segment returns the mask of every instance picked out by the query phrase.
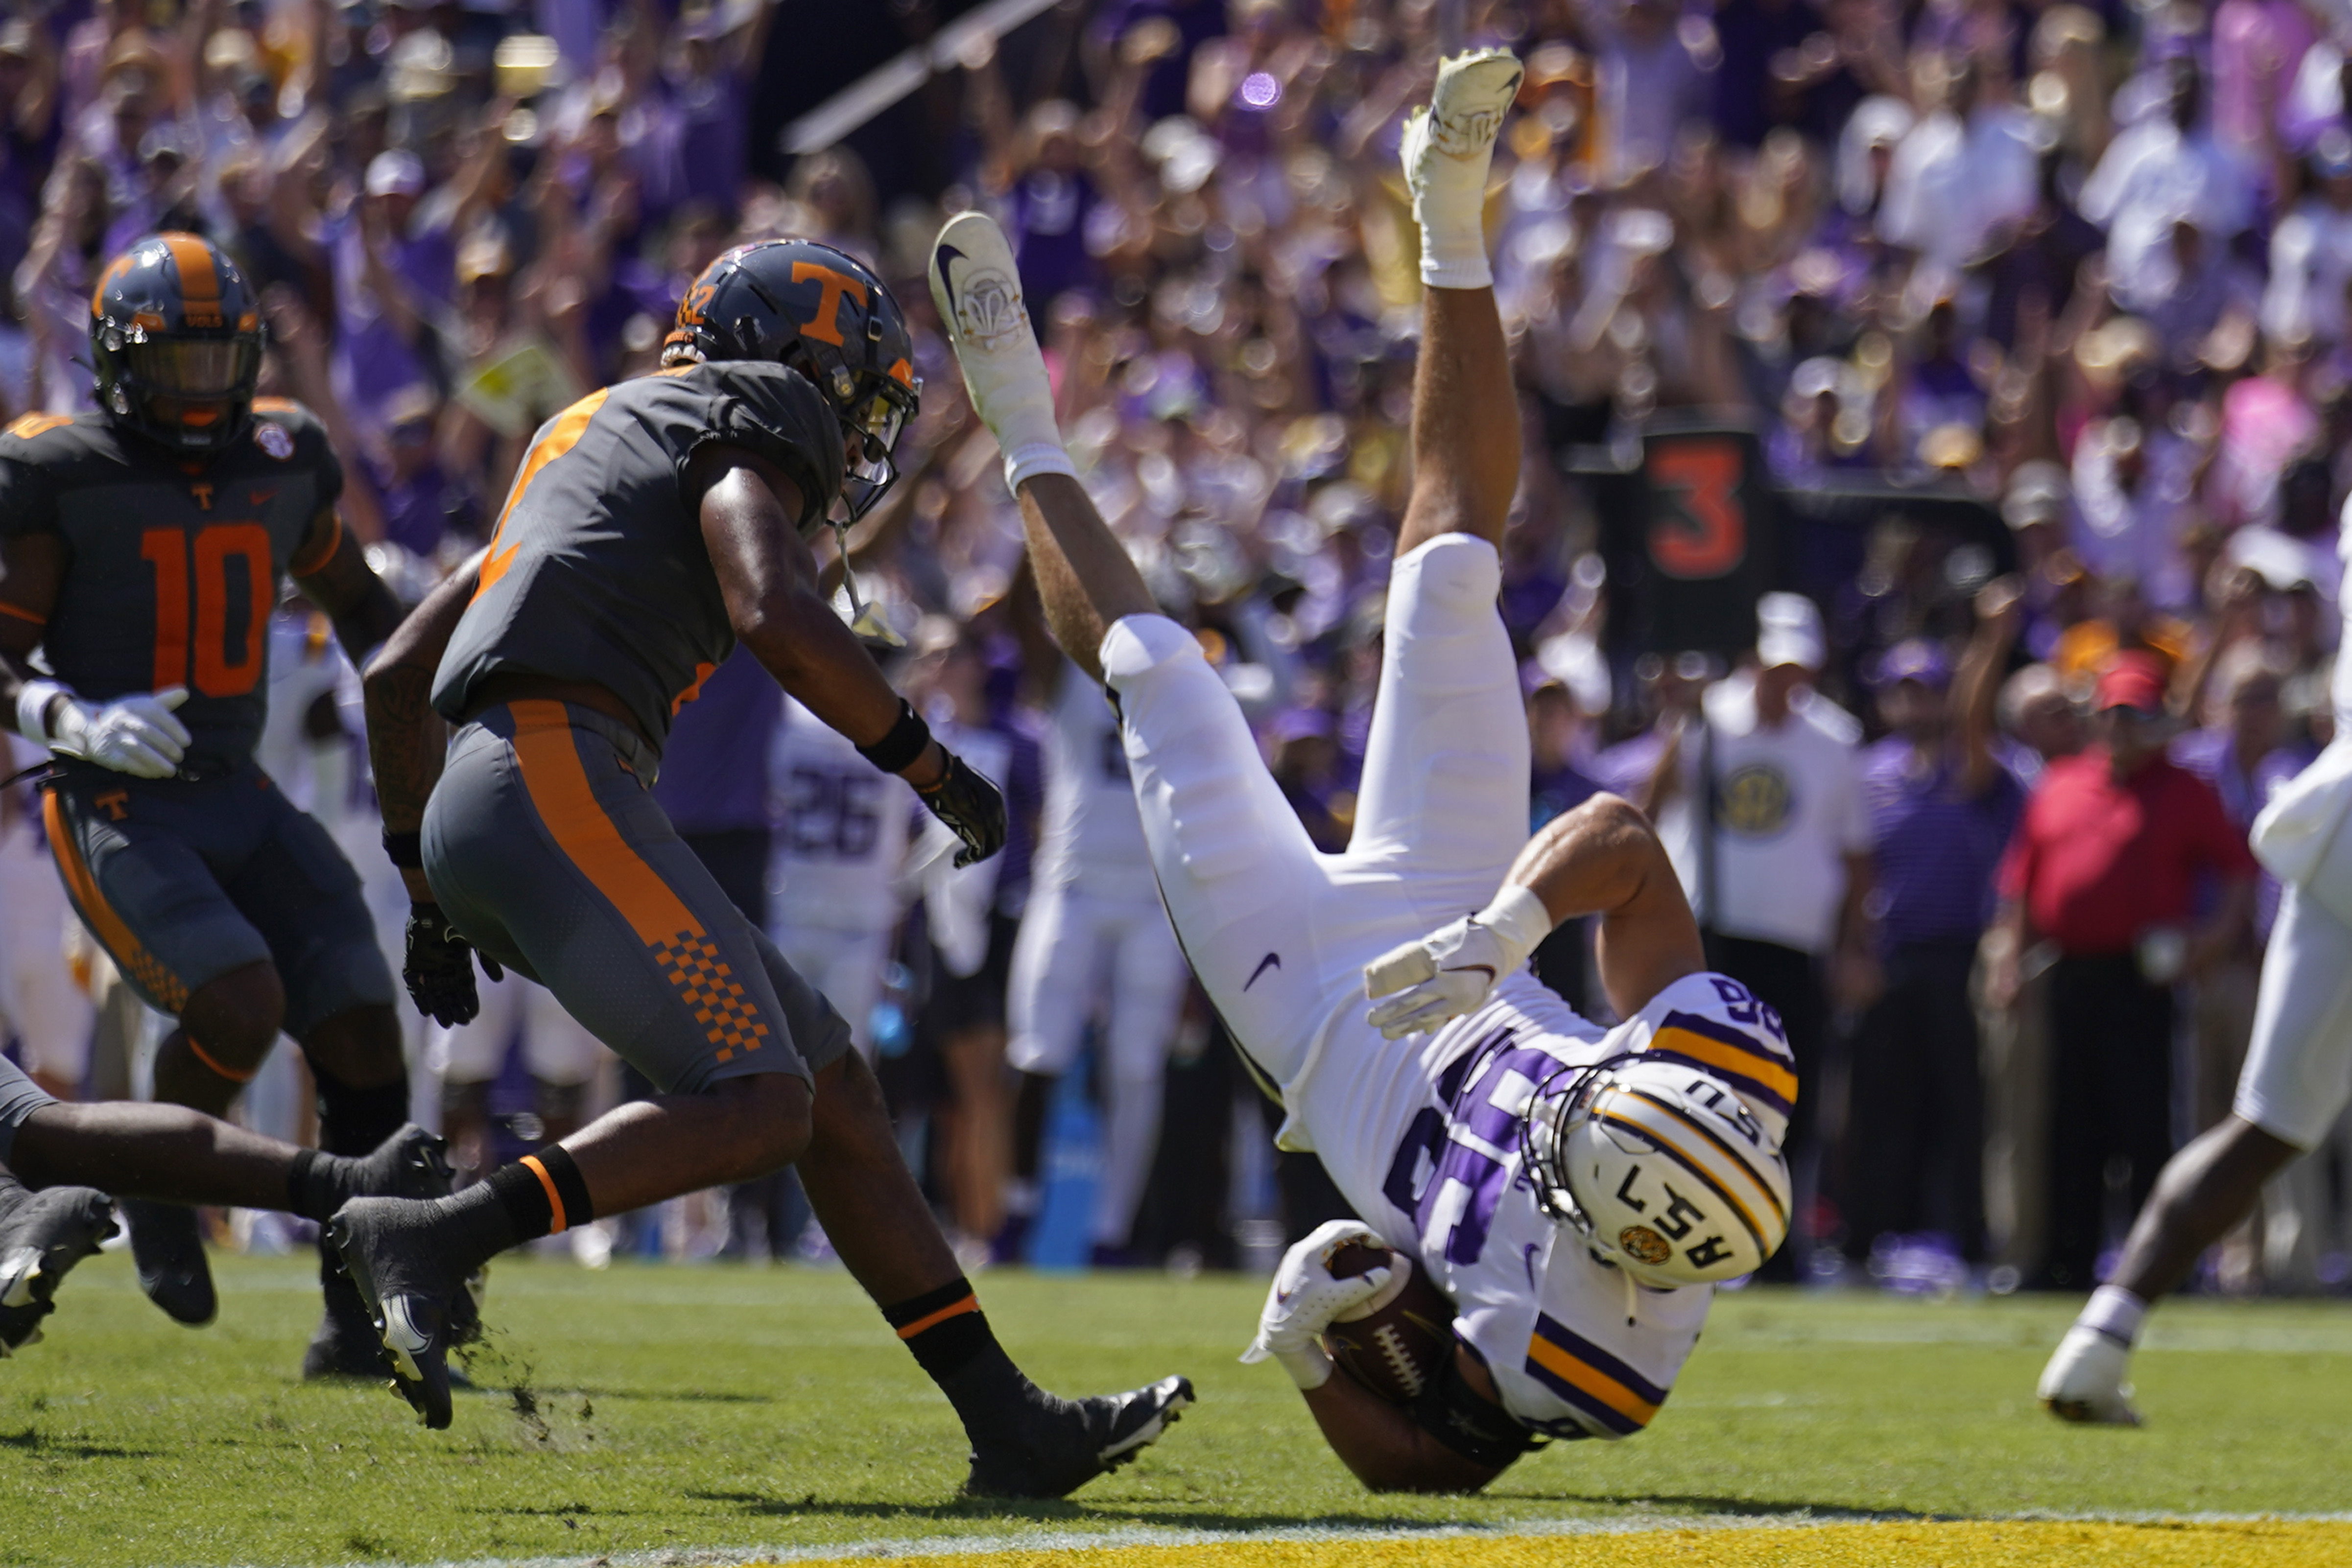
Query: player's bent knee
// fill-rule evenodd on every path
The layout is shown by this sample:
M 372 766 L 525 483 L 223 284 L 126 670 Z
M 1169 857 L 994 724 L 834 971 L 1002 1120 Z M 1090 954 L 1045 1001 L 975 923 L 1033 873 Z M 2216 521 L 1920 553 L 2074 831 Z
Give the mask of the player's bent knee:
M 735 1168 L 729 1180 L 748 1180 L 777 1171 L 798 1161 L 806 1151 L 813 1131 L 813 1096 L 807 1081 L 789 1073 L 766 1073 L 722 1082 L 715 1091 L 729 1111 L 723 1137 Z
M 287 998 L 276 967 L 265 961 L 241 967 L 205 983 L 191 994 L 180 1015 L 181 1025 L 216 1060 L 239 1070 L 257 1064 L 274 1042 L 283 1022 Z
M 1413 563 L 1420 576 L 1419 595 L 1424 601 L 1454 612 L 1478 611 L 1491 607 L 1500 586 L 1499 556 L 1495 547 L 1484 538 L 1462 530 L 1466 525 L 1462 517 L 1447 517 L 1444 530 L 1427 541 Z
M 373 1087 L 392 1082 L 404 1073 L 405 1065 L 397 1015 L 391 1007 L 372 1004 L 345 1010 L 312 1028 L 301 1043 L 315 1066 L 356 1087 Z

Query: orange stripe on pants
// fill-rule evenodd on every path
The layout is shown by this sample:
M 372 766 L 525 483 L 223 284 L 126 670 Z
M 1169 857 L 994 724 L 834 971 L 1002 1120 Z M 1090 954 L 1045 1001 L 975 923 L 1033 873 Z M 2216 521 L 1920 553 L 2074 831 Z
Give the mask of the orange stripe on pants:
M 43 820 L 47 840 L 74 904 L 89 928 L 124 974 L 175 1015 L 186 1004 L 187 986 L 146 950 L 103 896 L 75 838 L 64 819 L 57 789 L 43 792 Z
M 509 705 L 515 722 L 514 747 L 521 775 L 533 806 L 562 852 L 631 925 L 642 942 L 656 946 L 683 934 L 700 937 L 706 929 L 654 868 L 629 845 L 594 795 L 577 751 L 571 722 L 562 703 L 525 699 Z

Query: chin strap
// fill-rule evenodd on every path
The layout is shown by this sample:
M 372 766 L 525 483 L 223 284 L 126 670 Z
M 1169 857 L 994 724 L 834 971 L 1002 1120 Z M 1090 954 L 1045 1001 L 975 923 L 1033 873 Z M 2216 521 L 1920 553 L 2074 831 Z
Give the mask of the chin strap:
M 855 635 L 895 648 L 905 646 L 905 639 L 880 615 L 878 606 L 862 602 L 857 591 L 854 571 L 850 564 L 848 534 L 851 524 L 845 520 L 828 518 L 827 525 L 834 530 L 843 570 L 843 583 L 849 599 L 852 614 L 849 625 Z

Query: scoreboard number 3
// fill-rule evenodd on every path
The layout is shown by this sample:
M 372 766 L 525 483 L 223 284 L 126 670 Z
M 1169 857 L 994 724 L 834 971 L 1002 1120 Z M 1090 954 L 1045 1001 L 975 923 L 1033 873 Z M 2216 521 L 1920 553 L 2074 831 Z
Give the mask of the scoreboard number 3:
M 1747 518 L 1738 496 L 1746 467 L 1740 443 L 1727 437 L 1709 437 L 1658 441 L 1648 453 L 1648 475 L 1654 501 L 1646 540 L 1652 563 L 1664 575 L 1680 580 L 1711 580 L 1730 574 L 1743 564 L 1748 546 Z

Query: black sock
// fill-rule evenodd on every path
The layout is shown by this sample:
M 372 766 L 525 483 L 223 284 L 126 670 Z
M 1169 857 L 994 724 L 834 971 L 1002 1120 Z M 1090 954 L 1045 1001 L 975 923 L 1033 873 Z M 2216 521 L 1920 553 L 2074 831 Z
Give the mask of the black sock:
M 929 1375 L 949 1398 L 968 1429 L 976 1438 L 981 1428 L 1029 1403 L 1034 1388 L 998 1344 L 968 1281 L 961 1276 L 946 1285 L 918 1297 L 883 1307 L 883 1314 Z
M 391 1083 L 363 1088 L 350 1086 L 312 1066 L 318 1087 L 320 1148 L 330 1155 L 364 1156 L 405 1124 L 410 1089 L 404 1071 Z
M 593 1203 L 583 1180 L 568 1153 L 559 1145 L 550 1145 L 513 1164 L 499 1167 L 480 1185 L 488 1187 L 513 1226 L 517 1241 L 530 1240 L 589 1223 L 594 1217 Z
M 391 1083 L 359 1090 L 315 1069 L 321 1149 L 299 1151 L 289 1170 L 287 1188 L 289 1211 L 323 1225 L 342 1203 L 363 1191 L 364 1160 L 405 1124 L 408 1089 L 405 1073 Z

